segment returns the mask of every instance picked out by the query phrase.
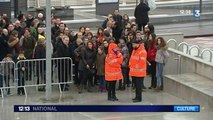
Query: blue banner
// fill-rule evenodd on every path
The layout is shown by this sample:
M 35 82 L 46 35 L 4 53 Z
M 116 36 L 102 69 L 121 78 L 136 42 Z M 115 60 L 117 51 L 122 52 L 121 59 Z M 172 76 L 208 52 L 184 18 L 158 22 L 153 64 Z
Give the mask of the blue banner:
M 200 18 L 201 14 L 200 13 L 200 9 L 196 8 L 194 8 L 193 11 L 193 17 L 198 18 Z
M 200 112 L 200 106 L 198 105 L 15 105 L 14 108 L 14 112 Z

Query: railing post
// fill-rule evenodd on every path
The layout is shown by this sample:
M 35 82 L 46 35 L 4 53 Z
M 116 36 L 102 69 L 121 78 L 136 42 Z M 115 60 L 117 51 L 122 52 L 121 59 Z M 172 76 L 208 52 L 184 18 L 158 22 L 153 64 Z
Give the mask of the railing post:
M 181 74 L 181 55 L 178 55 L 176 59 L 175 57 L 174 60 L 177 60 L 177 74 Z

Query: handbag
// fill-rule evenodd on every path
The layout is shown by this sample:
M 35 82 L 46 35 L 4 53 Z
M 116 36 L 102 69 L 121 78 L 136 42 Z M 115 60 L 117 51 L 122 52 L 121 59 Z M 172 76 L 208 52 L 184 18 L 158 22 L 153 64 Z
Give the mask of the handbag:
M 96 69 L 94 68 L 90 68 L 92 69 L 89 69 L 90 74 L 95 74 L 96 73 Z

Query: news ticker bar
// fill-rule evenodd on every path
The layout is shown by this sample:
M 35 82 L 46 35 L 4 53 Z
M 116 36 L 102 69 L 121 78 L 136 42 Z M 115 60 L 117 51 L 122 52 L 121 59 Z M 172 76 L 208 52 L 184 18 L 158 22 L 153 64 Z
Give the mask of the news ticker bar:
M 14 105 L 14 112 L 200 112 L 200 106 L 198 105 Z

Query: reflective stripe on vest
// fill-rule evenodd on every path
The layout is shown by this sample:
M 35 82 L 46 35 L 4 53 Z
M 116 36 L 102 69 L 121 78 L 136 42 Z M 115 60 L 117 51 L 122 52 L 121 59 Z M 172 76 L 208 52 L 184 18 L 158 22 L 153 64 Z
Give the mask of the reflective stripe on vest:
M 131 59 L 136 60 L 140 60 L 140 57 L 136 56 L 132 56 Z M 147 60 L 143 57 L 141 57 L 141 60 Z
M 146 69 L 142 69 L 134 68 L 130 68 L 130 71 L 133 72 L 142 72 L 146 71 Z
M 110 72 L 106 72 L 105 75 L 108 76 L 116 76 L 122 74 L 121 72 L 112 72 L 114 73 Z

